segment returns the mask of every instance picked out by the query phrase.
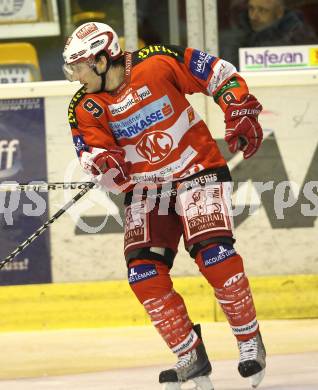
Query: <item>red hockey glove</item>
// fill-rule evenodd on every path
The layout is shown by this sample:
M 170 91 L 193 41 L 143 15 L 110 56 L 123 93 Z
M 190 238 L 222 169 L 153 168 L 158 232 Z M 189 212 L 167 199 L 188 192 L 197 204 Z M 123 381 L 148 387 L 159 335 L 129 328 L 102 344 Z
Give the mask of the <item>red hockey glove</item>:
M 123 148 L 117 147 L 112 147 L 106 150 L 95 157 L 92 164 L 91 171 L 93 175 L 97 175 L 104 174 L 113 168 L 118 171 L 117 175 L 113 179 L 116 184 L 120 185 L 130 179 L 129 172 L 132 163 L 125 161 L 125 152 Z
M 258 116 L 262 110 L 262 106 L 253 95 L 248 94 L 244 96 L 240 102 L 234 102 L 229 105 L 225 112 L 225 119 L 226 127 L 225 140 L 228 144 L 230 152 L 234 153 L 239 150 L 243 151 L 244 160 L 250 158 L 259 148 L 262 142 L 263 134 L 262 129 L 258 121 Z

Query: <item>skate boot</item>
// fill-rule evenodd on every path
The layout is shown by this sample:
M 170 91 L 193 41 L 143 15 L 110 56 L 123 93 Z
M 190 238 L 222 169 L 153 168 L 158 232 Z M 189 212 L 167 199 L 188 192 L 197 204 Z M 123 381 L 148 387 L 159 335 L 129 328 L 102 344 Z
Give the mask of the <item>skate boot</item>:
M 182 390 L 182 383 L 192 380 L 195 386 L 191 390 L 213 390 L 213 386 L 209 377 L 210 373 L 213 371 L 207 355 L 203 342 L 186 354 L 180 356 L 178 361 L 173 368 L 161 372 L 159 376 L 159 382 L 164 384 L 163 389 L 166 390 Z M 201 340 L 201 330 L 200 325 L 194 325 L 193 329 Z
M 238 366 L 238 370 L 241 376 L 245 378 L 248 377 L 250 378 L 251 387 L 254 389 L 259 385 L 263 378 L 265 374 L 266 360 L 266 351 L 262 339 L 260 332 L 256 336 L 249 340 L 243 342 L 239 341 L 238 344 L 240 354 L 240 358 Z

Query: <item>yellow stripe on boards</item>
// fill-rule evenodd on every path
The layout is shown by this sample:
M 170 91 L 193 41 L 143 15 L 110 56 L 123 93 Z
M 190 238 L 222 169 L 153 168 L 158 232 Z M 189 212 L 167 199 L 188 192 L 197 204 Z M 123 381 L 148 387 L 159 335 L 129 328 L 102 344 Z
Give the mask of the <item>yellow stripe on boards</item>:
M 125 326 L 150 324 L 142 305 L 136 299 L 126 281 L 104 281 L 106 282 L 67 283 L 0 287 L 0 331 L 12 331 L 44 329 L 83 328 Z M 288 275 L 290 276 L 254 277 L 250 278 L 253 293 L 259 319 L 318 318 L 318 275 Z M 191 319 L 195 322 L 224 320 L 223 315 L 215 301 L 212 290 L 202 275 L 197 277 L 174 277 L 174 288 L 184 297 Z

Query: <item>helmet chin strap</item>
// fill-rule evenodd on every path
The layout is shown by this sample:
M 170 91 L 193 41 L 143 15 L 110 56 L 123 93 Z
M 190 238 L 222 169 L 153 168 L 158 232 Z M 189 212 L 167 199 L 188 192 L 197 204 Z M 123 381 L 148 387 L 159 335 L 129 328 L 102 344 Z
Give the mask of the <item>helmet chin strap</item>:
M 103 92 L 105 90 L 106 80 L 106 75 L 107 71 L 103 72 L 100 76 L 101 76 L 101 87 L 99 91 L 99 92 Z

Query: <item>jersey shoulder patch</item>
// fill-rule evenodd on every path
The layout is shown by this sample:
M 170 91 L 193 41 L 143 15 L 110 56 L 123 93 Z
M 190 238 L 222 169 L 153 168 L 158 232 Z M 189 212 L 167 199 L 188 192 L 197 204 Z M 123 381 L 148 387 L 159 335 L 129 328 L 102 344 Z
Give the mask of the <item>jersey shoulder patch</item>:
M 134 66 L 135 65 L 153 56 L 162 55 L 171 57 L 184 64 L 184 58 L 185 48 L 175 45 L 169 45 L 157 44 L 155 45 L 150 45 L 143 48 L 137 51 L 133 52 L 132 62 Z
M 68 112 L 68 120 L 71 127 L 76 128 L 78 127 L 78 125 L 76 117 L 76 113 L 75 111 L 76 107 L 84 97 L 85 95 L 84 87 L 81 87 L 74 95 L 69 105 Z

